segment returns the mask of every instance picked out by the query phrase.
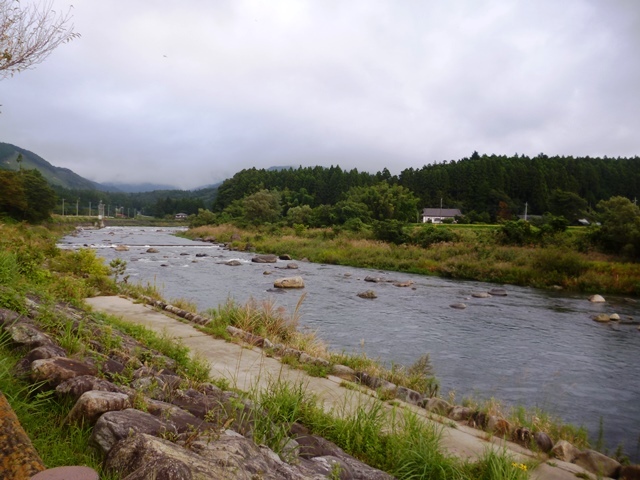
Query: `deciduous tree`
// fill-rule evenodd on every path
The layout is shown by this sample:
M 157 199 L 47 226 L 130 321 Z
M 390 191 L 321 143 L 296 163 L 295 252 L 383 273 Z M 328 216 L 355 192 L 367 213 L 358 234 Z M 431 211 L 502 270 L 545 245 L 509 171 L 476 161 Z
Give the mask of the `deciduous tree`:
M 59 13 L 53 10 L 53 2 L 49 1 L 42 4 L 24 4 L 17 0 L 0 0 L 0 79 L 6 78 L 40 63 L 58 46 L 79 37 L 79 34 L 73 31 L 74 26 L 70 23 L 71 19 L 70 10 L 65 13 Z

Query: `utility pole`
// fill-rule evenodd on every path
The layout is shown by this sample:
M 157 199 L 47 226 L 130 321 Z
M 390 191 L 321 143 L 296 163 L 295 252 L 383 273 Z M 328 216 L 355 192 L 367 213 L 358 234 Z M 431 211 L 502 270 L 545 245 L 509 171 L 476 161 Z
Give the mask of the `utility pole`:
M 107 214 L 108 218 L 110 215 L 110 205 L 108 205 L 108 209 Z
M 79 212 L 79 199 L 78 197 L 76 204 L 76 217 L 78 216 Z
M 62 202 L 62 215 L 64 218 L 65 214 L 65 200 L 63 197 Z
M 524 220 L 527 221 L 527 214 L 528 206 L 528 202 L 525 202 L 525 209 Z
M 91 202 L 89 202 L 89 216 L 91 216 L 92 215 L 92 211 Z

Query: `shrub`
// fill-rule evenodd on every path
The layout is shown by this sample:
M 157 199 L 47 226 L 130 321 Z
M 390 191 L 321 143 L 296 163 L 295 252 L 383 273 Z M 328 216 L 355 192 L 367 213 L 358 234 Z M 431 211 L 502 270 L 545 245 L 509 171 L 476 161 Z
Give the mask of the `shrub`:
M 449 228 L 443 227 L 436 227 L 432 225 L 426 225 L 426 226 L 419 228 L 414 234 L 412 238 L 412 242 L 424 248 L 427 248 L 432 245 L 437 243 L 452 242 L 458 239 L 457 235 Z
M 549 274 L 555 274 L 568 277 L 577 277 L 584 273 L 587 268 L 587 264 L 579 253 L 569 250 L 554 248 L 548 248 L 535 252 L 533 260 L 533 265 L 538 269 Z
M 197 214 L 190 217 L 190 228 L 194 228 L 206 225 L 217 225 L 217 216 L 212 212 L 208 210 L 199 208 Z
M 405 223 L 397 220 L 386 220 L 382 221 L 378 221 L 373 224 L 374 239 L 396 244 L 402 244 L 407 242 L 408 238 L 404 231 Z
M 498 238 L 501 243 L 511 245 L 523 245 L 535 242 L 537 235 L 537 230 L 533 228 L 529 222 L 522 220 L 516 221 L 507 221 L 503 223 L 498 233 Z

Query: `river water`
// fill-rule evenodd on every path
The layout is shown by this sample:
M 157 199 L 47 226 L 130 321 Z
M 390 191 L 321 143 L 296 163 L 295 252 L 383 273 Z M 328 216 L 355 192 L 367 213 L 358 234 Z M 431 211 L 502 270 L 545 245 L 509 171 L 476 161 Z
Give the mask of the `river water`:
M 182 298 L 196 302 L 200 311 L 215 307 L 231 298 L 243 303 L 251 297 L 257 300 L 270 299 L 292 311 L 302 294 L 301 290 L 273 291 L 274 278 L 302 275 L 305 284 L 300 323 L 302 327 L 312 329 L 336 351 L 361 352 L 388 363 L 410 365 L 425 353 L 429 353 L 441 386 L 441 396 L 453 390 L 458 400 L 470 395 L 483 399 L 494 397 L 507 405 L 537 407 L 560 417 L 563 421 L 587 428 L 594 444 L 602 422 L 604 443 L 611 453 L 620 443 L 634 460 L 640 459 L 640 333 L 637 326 L 598 324 L 591 318 L 600 313 L 618 313 L 621 318 L 640 320 L 640 304 L 609 296 L 605 304 L 590 304 L 586 295 L 561 293 L 506 285 L 508 296 L 475 299 L 471 293 L 489 291 L 497 285 L 479 282 L 457 281 L 417 275 L 299 262 L 299 270 L 279 270 L 289 262 L 280 261 L 276 264 L 257 264 L 250 261 L 254 254 L 224 250 L 221 246 L 187 240 L 173 235 L 175 229 L 128 227 L 108 227 L 100 230 L 85 230 L 61 240 L 61 248 L 92 247 L 108 262 L 116 257 L 126 260 L 129 282 L 155 285 L 167 300 Z M 376 283 L 364 282 L 366 275 L 415 283 L 409 288 L 396 287 L 390 282 Z M 369 289 L 374 290 L 379 297 L 373 300 L 361 299 L 356 294 Z M 464 310 L 452 309 L 450 305 L 459 301 L 468 305 Z M 223 263 L 232 259 L 238 259 L 243 265 L 232 267 Z M 116 252 L 114 246 L 129 245 L 130 251 Z M 145 253 L 152 246 L 160 253 Z

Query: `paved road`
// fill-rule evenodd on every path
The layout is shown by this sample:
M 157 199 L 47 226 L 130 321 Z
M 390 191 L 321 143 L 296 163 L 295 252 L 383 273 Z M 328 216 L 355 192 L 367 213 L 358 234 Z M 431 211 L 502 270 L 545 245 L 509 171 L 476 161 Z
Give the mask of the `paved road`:
M 128 299 L 115 296 L 104 296 L 86 299 L 87 303 L 96 311 L 107 313 L 129 322 L 143 325 L 154 331 L 176 339 L 189 348 L 192 355 L 205 360 L 210 364 L 212 376 L 226 378 L 235 387 L 244 391 L 267 388 L 274 382 L 281 380 L 295 384 L 303 383 L 307 391 L 321 401 L 325 409 L 346 413 L 360 405 L 378 401 L 369 394 L 341 387 L 343 380 L 336 377 L 320 378 L 307 376 L 303 371 L 290 368 L 274 358 L 266 356 L 260 348 L 251 348 L 211 337 L 199 331 L 190 324 L 142 304 L 135 303 Z M 401 404 L 405 408 L 411 409 L 427 422 L 442 420 L 439 424 L 443 429 L 442 444 L 449 454 L 462 458 L 472 459 L 481 456 L 487 447 L 505 448 L 513 455 L 514 461 L 525 462 L 533 459 L 544 460 L 539 455 L 516 444 L 498 439 L 488 439 L 486 433 L 463 425 L 451 426 L 451 422 L 431 414 L 420 408 L 407 404 Z M 583 469 L 573 464 L 553 460 L 553 466 L 543 462 L 531 473 L 531 479 L 558 480 L 575 480 L 575 473 L 584 473 Z

